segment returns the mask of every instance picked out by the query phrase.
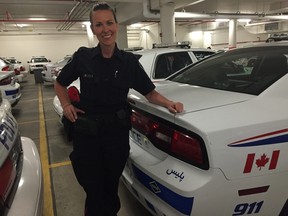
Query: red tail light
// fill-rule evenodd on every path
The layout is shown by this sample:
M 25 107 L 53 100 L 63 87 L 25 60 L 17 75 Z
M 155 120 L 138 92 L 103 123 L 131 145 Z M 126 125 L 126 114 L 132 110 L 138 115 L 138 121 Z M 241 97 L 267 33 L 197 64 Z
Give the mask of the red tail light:
M 0 170 L 0 177 L 1 181 L 0 188 L 0 202 L 3 203 L 4 203 L 6 199 L 9 194 L 10 190 L 13 185 L 13 182 L 15 178 L 16 174 L 16 170 L 13 164 L 9 157 L 4 164 L 2 166 Z
M 2 68 L 2 71 L 9 71 L 10 69 L 10 67 L 8 66 L 6 66 Z
M 15 75 L 20 75 L 20 71 L 18 69 L 14 69 Z
M 0 81 L 0 85 L 6 85 L 11 84 L 12 80 L 12 78 L 10 77 L 8 77 Z
M 208 169 L 209 167 L 208 159 L 206 149 L 203 141 L 201 137 L 194 133 L 171 123 L 151 115 L 147 115 L 144 113 L 133 110 L 131 119 L 132 127 L 147 137 L 154 146 L 175 157 L 179 159 L 203 169 Z
M 24 66 L 21 66 L 20 69 L 20 71 L 25 71 L 26 70 Z

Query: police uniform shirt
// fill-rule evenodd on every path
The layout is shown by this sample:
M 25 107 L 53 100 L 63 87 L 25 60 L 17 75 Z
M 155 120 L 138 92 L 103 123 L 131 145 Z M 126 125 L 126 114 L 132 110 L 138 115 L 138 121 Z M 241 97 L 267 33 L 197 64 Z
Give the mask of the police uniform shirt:
M 126 106 L 127 100 L 127 95 L 130 87 L 134 89 L 143 95 L 147 94 L 153 90 L 155 86 L 150 79 L 139 62 L 134 55 L 134 54 L 120 50 L 116 47 L 113 56 L 110 58 L 104 58 L 101 53 L 101 49 L 99 45 L 97 47 L 91 48 L 81 47 L 75 52 L 71 61 L 65 65 L 56 80 L 63 86 L 68 86 L 79 77 L 80 79 L 80 103 L 79 107 L 89 113 L 93 113 L 114 112 Z

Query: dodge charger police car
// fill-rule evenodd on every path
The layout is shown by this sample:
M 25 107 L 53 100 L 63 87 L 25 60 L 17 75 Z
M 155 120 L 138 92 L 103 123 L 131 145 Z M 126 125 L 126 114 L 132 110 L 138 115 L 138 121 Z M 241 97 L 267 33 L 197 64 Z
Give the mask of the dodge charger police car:
M 235 215 L 288 216 L 288 209 L 288 159 L 287 155 L 288 147 L 288 66 L 288 43 L 274 43 L 259 46 L 235 49 L 215 55 L 194 64 L 173 75 L 166 80 L 157 83 L 157 90 L 169 99 L 182 102 L 184 106 L 184 113 L 171 114 L 167 109 L 147 102 L 146 98 L 132 90 L 128 96 L 133 109 L 133 113 L 131 118 L 132 128 L 130 135 L 130 143 L 131 149 L 129 159 L 122 175 L 122 180 L 134 196 L 154 215 L 177 216 L 181 215 L 202 216 L 220 215 L 222 216 Z

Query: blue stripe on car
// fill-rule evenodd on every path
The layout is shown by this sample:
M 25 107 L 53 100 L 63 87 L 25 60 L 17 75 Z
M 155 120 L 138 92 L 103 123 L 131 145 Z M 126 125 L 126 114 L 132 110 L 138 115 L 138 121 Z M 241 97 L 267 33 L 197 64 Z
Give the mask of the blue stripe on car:
M 9 90 L 5 91 L 5 92 L 7 96 L 12 95 L 14 95 L 18 93 L 19 89 L 15 89 L 17 90 Z
M 194 197 L 185 197 L 178 194 L 172 191 L 155 180 L 143 172 L 134 165 L 133 166 L 133 170 L 136 177 L 143 185 L 151 191 L 157 196 L 161 199 L 180 212 L 186 215 L 190 215 L 193 205 Z
M 249 142 L 240 144 L 230 144 L 227 146 L 232 147 L 243 147 L 258 146 L 265 145 L 276 144 L 281 143 L 288 142 L 288 135 L 286 134 L 278 136 L 275 137 L 269 138 L 268 138 L 256 141 Z

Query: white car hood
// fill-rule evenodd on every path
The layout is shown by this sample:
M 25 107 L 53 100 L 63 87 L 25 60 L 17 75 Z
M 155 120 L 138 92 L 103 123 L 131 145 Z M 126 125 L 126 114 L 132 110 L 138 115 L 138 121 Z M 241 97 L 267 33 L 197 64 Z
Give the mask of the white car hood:
M 213 108 L 241 102 L 248 100 L 255 97 L 254 95 L 245 94 L 213 89 L 190 85 L 177 83 L 168 81 L 159 82 L 155 83 L 157 91 L 169 99 L 175 101 L 182 102 L 184 105 L 184 113 L 194 112 Z M 144 106 L 143 108 L 147 108 L 146 105 L 151 106 L 147 103 L 145 103 L 146 99 L 138 93 L 134 91 L 130 91 L 130 95 L 129 96 L 133 101 L 142 103 L 141 107 Z

